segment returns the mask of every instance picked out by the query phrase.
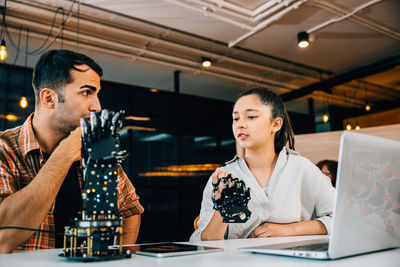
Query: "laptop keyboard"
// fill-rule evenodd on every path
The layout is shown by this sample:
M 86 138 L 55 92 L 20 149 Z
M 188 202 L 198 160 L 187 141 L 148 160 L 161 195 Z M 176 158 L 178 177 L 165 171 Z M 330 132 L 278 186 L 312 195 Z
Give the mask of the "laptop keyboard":
M 312 251 L 327 251 L 329 243 L 317 243 L 319 244 L 314 244 L 298 246 L 285 248 L 286 249 L 291 250 L 295 250 Z

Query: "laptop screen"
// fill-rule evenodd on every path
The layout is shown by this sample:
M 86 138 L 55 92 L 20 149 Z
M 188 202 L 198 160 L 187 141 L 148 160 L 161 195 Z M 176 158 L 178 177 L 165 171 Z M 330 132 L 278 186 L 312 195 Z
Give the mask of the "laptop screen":
M 341 138 L 338 173 L 337 196 L 335 207 L 331 242 L 329 249 L 330 257 L 351 255 L 371 251 L 400 246 L 400 142 L 362 134 L 349 132 L 344 132 Z

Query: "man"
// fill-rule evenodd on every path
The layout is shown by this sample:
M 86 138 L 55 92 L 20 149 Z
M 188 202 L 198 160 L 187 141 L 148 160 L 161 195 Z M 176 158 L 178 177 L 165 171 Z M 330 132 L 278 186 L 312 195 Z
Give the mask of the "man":
M 35 112 L 31 114 L 23 125 L 0 133 L 0 227 L 6 227 L 0 231 L 0 252 L 11 252 L 16 249 L 34 249 L 62 247 L 62 234 L 65 225 L 70 225 L 69 220 L 78 217 L 81 203 L 82 176 L 81 163 L 81 138 L 80 117 L 89 118 L 90 112 L 99 112 L 101 108 L 98 96 L 100 89 L 100 77 L 103 71 L 90 57 L 67 50 L 51 50 L 42 55 L 34 69 L 33 76 L 33 86 L 35 93 Z M 136 242 L 140 224 L 140 215 L 143 211 L 133 186 L 120 166 L 118 176 L 118 208 L 124 219 L 124 244 L 131 244 Z M 41 231 L 26 231 L 15 227 L 39 229 Z

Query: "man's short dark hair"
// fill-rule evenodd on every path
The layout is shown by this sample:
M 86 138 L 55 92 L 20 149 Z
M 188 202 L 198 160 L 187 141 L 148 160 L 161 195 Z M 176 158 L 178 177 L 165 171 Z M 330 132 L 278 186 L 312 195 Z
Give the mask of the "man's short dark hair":
M 56 91 L 60 102 L 63 102 L 63 95 L 61 91 L 64 86 L 73 82 L 72 78 L 70 73 L 72 69 L 83 72 L 88 70 L 84 69 L 79 69 L 75 66 L 82 65 L 87 65 L 92 69 L 100 76 L 102 76 L 103 72 L 102 68 L 92 59 L 85 55 L 68 50 L 50 50 L 42 55 L 34 68 L 33 73 L 32 85 L 34 89 L 36 106 L 40 103 L 40 91 L 44 88 L 49 88 Z

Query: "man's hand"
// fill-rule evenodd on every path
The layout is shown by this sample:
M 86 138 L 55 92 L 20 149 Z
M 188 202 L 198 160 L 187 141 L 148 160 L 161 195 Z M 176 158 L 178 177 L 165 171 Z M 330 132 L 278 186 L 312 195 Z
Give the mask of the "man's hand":
M 77 161 L 81 159 L 81 148 L 82 144 L 81 139 L 82 131 L 80 127 L 78 127 L 70 133 L 70 135 L 62 140 L 54 151 L 53 153 L 61 153 L 66 158 L 70 160 L 73 162 Z

